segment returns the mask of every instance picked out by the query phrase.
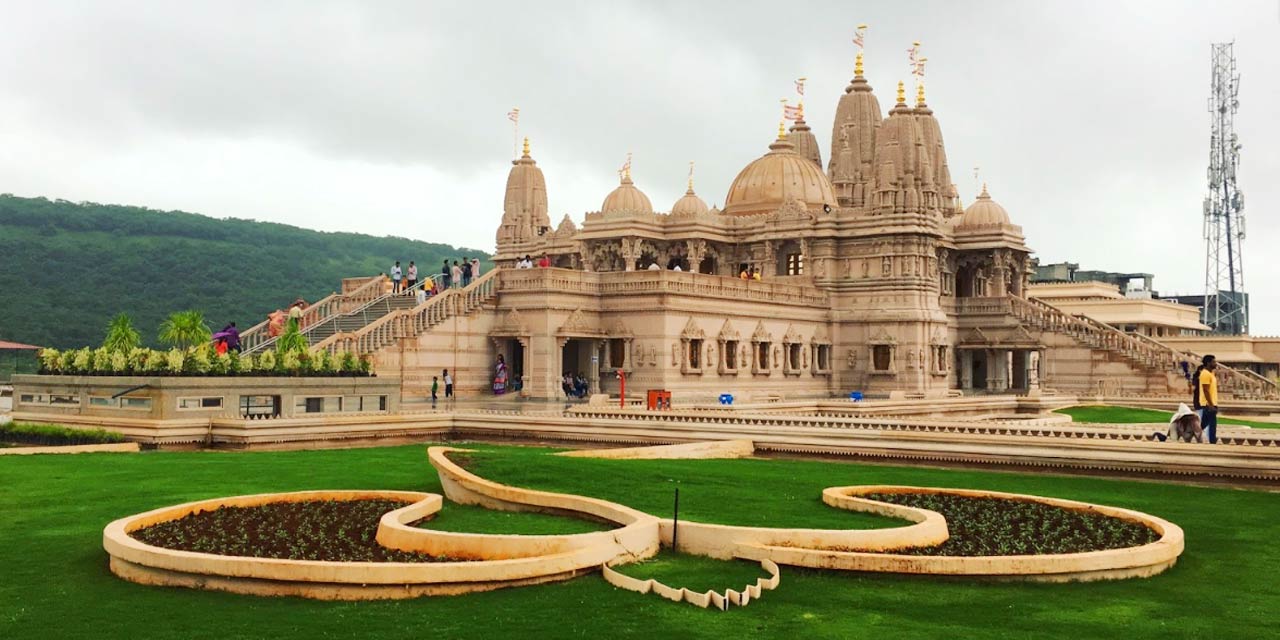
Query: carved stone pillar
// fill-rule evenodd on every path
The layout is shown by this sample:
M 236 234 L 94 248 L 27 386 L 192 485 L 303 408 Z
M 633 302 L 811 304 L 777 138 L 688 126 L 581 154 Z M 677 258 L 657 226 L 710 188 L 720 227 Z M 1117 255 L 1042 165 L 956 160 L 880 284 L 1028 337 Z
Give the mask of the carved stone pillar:
M 763 255 L 761 269 L 762 277 L 773 277 L 777 276 L 776 248 L 776 241 L 768 240 L 763 243 Z
M 635 262 L 639 256 L 640 240 L 637 238 L 621 238 L 620 254 L 623 258 L 625 271 L 635 271 Z
M 706 241 L 698 239 L 687 240 L 687 257 L 689 265 L 689 271 L 698 272 L 706 253 Z

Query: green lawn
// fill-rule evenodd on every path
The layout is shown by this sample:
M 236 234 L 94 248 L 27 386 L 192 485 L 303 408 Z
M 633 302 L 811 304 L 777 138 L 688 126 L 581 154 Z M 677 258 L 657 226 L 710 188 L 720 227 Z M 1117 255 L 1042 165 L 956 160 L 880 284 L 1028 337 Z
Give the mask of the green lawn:
M 529 512 L 515 512 L 492 510 L 472 505 L 464 505 L 446 501 L 439 512 L 432 518 L 419 524 L 420 528 L 451 532 L 460 532 L 484 534 L 557 535 L 583 533 L 606 530 L 613 527 L 605 523 L 571 517 Z
M 1134 423 L 1149 423 L 1168 422 L 1174 414 L 1170 412 L 1140 408 L 1117 406 L 1078 406 L 1055 410 L 1056 412 L 1070 415 L 1075 422 L 1123 424 Z M 1241 425 L 1257 428 L 1280 429 L 1280 423 L 1238 419 L 1219 416 L 1219 425 Z
M 840 573 L 783 567 L 781 587 L 748 607 L 719 613 L 614 589 L 596 574 L 557 584 L 411 601 L 342 603 L 286 598 L 274 599 L 130 584 L 111 576 L 101 544 L 101 529 L 113 518 L 179 502 L 237 494 L 312 489 L 389 489 L 441 491 L 421 446 L 387 448 L 248 453 L 168 452 L 0 457 L 0 638 L 377 638 L 634 637 L 937 638 L 1120 638 L 1276 637 L 1274 618 L 1280 599 L 1274 568 L 1280 565 L 1280 547 L 1275 544 L 1280 498 L 1272 493 L 1181 486 L 1165 483 L 863 465 L 799 460 L 627 461 L 552 457 L 537 449 L 484 447 L 472 467 L 495 480 L 612 499 L 662 515 L 669 514 L 673 488 L 681 488 L 681 518 L 780 526 L 882 526 L 891 522 L 822 506 L 819 491 L 834 484 L 887 483 L 994 489 L 1092 501 L 1146 511 L 1180 524 L 1187 533 L 1187 551 L 1174 569 L 1152 579 L 1086 584 L 1025 584 L 966 579 Z M 656 577 L 697 587 L 734 587 L 759 571 L 752 565 L 664 554 L 651 563 L 626 569 L 631 575 Z M 493 523 L 459 509 L 440 518 L 459 516 L 454 523 L 480 529 Z

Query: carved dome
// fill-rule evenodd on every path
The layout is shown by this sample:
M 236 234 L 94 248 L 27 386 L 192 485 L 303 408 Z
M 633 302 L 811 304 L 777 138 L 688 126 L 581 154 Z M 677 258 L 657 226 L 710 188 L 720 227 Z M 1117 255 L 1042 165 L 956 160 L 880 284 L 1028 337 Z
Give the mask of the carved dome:
M 1006 210 L 991 198 L 985 184 L 982 191 L 974 203 L 967 207 L 956 228 L 985 226 L 1001 224 L 1011 224 L 1011 220 Z
M 794 145 L 781 134 L 776 141 L 770 145 L 768 153 L 746 166 L 733 181 L 726 199 L 724 213 L 730 215 L 751 215 L 769 212 L 777 209 L 785 203 L 794 199 L 808 207 L 836 206 L 836 200 L 831 183 L 827 177 L 813 161 L 797 153 Z
M 606 197 L 602 205 L 601 211 L 606 214 L 628 212 L 654 213 L 650 199 L 642 192 L 634 186 L 629 173 L 624 173 L 621 179 L 620 185 Z
M 682 215 L 689 216 L 703 214 L 709 211 L 708 205 L 699 197 L 695 193 L 691 184 L 684 196 L 676 201 L 671 210 L 671 215 Z

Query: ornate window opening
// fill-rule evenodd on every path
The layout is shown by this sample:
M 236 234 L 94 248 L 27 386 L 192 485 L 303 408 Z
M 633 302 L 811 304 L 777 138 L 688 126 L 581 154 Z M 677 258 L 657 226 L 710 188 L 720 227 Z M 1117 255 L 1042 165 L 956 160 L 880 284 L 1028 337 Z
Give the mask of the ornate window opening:
M 703 359 L 703 349 L 705 334 L 698 326 L 694 319 L 690 318 L 681 336 L 683 356 L 681 360 L 681 373 L 701 375 L 702 371 Z
M 931 345 L 933 366 L 932 372 L 936 375 L 941 374 L 946 374 L 949 366 L 948 351 L 947 345 L 942 344 Z
M 633 347 L 633 335 L 627 326 L 619 319 L 615 319 L 607 334 L 607 339 L 603 346 L 603 359 L 605 368 L 611 371 L 620 369 L 626 372 L 632 371 L 634 365 L 640 360 L 638 350 Z
M 726 373 L 736 372 L 738 367 L 737 358 L 737 353 L 739 345 L 738 340 L 724 341 L 723 351 L 724 357 L 721 372 Z
M 800 375 L 804 367 L 802 351 L 803 342 L 794 325 L 790 325 L 783 337 L 783 348 L 782 359 L 784 374 L 796 376 Z
M 872 350 L 873 371 L 889 371 L 892 363 L 892 349 L 890 345 L 873 345 Z
M 771 356 L 772 338 L 760 321 L 757 326 L 751 338 L 752 344 L 752 374 L 770 376 L 772 367 Z
M 765 375 L 769 375 L 770 363 L 769 352 L 772 344 L 768 342 L 756 342 L 755 349 L 754 373 Z
M 700 371 L 702 367 L 702 360 L 703 340 L 699 339 L 693 339 L 688 341 L 688 351 L 686 356 L 689 370 L 696 370 Z
M 831 371 L 832 351 L 831 341 L 824 326 L 819 325 L 811 341 L 811 358 L 812 366 L 811 371 L 813 375 L 830 375 Z
M 625 369 L 627 364 L 628 344 L 629 340 L 622 338 L 610 338 L 608 341 L 608 360 L 607 367 L 614 369 Z
M 804 259 L 802 254 L 798 253 L 786 254 L 786 275 L 804 275 Z
M 879 333 L 869 341 L 871 354 L 870 361 L 870 372 L 874 375 L 893 375 L 896 371 L 896 351 L 897 341 L 882 328 Z
M 718 373 L 725 375 L 736 375 L 741 364 L 739 355 L 740 343 L 740 335 L 728 319 L 722 326 L 718 339 L 720 350 L 720 358 L 718 362 Z
M 831 356 L 832 346 L 828 344 L 819 344 L 815 346 L 815 373 L 822 374 L 829 374 L 831 371 Z

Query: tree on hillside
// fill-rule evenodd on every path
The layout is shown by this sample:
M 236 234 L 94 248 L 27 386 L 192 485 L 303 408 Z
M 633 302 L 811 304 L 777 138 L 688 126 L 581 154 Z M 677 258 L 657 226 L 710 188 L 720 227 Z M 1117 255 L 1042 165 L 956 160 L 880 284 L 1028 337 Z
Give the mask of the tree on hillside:
M 203 313 L 197 310 L 190 310 L 172 313 L 160 326 L 158 337 L 161 342 L 180 348 L 185 349 L 210 341 L 212 337 L 212 332 L 205 322 Z
M 118 313 L 108 325 L 105 338 L 102 346 L 109 351 L 127 353 L 141 345 L 140 333 L 133 327 L 131 317 L 124 313 Z

